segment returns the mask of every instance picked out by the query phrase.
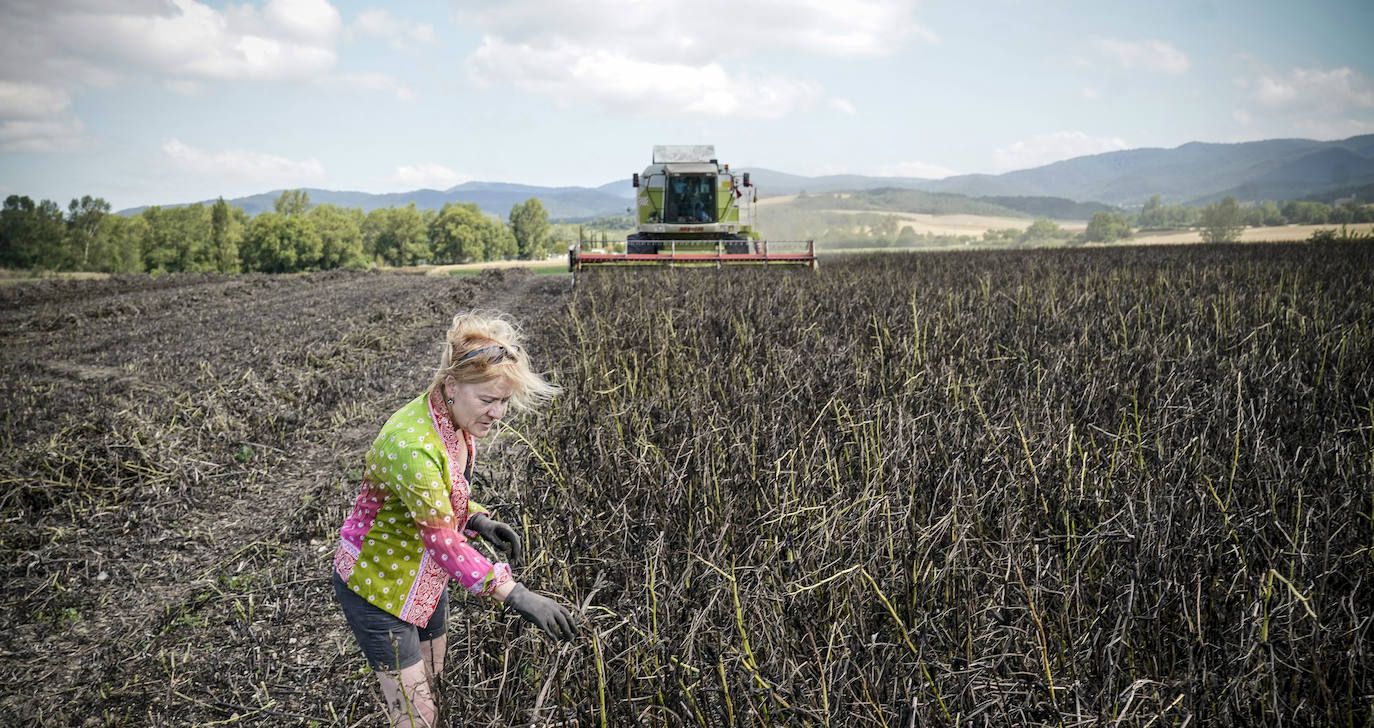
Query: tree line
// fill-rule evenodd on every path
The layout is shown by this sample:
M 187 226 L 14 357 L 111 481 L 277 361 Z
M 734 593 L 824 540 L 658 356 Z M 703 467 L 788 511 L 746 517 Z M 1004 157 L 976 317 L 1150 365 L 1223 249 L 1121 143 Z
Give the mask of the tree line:
M 1340 205 L 1330 205 L 1321 202 L 1296 200 L 1281 203 L 1268 200 L 1249 206 L 1242 206 L 1231 196 L 1217 203 L 1201 207 L 1177 204 L 1164 204 L 1156 194 L 1148 200 L 1133 220 L 1136 227 L 1142 230 L 1164 230 L 1196 227 L 1203 224 L 1203 217 L 1207 210 L 1235 204 L 1240 224 L 1250 227 L 1277 226 L 1292 224 L 1314 225 L 1333 224 L 1346 224 L 1374 222 L 1374 208 L 1352 200 Z
M 1313 225 L 1335 224 L 1340 225 L 1374 222 L 1374 207 L 1360 204 L 1352 200 L 1340 205 L 1330 205 L 1320 202 L 1296 200 L 1280 204 L 1273 201 L 1266 201 L 1243 207 L 1234 197 L 1228 196 L 1217 202 L 1201 207 L 1177 204 L 1164 204 L 1158 194 L 1146 201 L 1138 215 L 1129 215 L 1119 212 L 1096 212 L 1089 222 L 1083 238 L 1088 241 L 1107 242 L 1130 238 L 1133 228 L 1144 231 L 1199 229 L 1205 242 L 1235 242 L 1245 227 L 1281 226 L 1290 224 Z
M 540 259 L 555 251 L 546 210 L 535 197 L 513 206 L 506 221 L 485 214 L 474 203 L 448 203 L 438 210 L 421 210 L 414 206 L 379 208 L 370 212 L 328 204 L 312 205 L 305 190 L 287 190 L 274 201 L 274 210 L 253 216 L 223 201 L 169 208 L 151 207 L 131 217 L 112 213 L 106 200 L 86 196 L 71 201 L 66 211 L 50 199 L 35 203 L 27 196 L 9 195 L 0 209 L 0 268 L 123 273 L 218 272 L 296 272 L 346 267 L 397 266 L 462 263 L 509 259 Z

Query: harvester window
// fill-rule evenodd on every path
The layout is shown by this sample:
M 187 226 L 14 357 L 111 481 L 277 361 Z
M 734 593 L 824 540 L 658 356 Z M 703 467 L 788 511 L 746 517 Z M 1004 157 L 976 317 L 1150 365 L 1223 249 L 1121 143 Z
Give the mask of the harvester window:
M 665 207 L 665 218 L 668 223 L 695 223 L 714 222 L 716 213 L 715 178 L 707 175 L 673 176 L 668 183 Z

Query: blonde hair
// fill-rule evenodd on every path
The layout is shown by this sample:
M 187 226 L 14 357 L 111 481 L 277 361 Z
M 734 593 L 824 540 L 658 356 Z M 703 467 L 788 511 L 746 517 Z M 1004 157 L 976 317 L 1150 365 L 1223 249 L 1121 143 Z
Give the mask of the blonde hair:
M 438 367 L 435 372 L 428 391 L 442 393 L 443 384 L 449 376 L 461 383 L 482 383 L 504 376 L 514 385 L 510 403 L 514 409 L 531 409 L 546 402 L 562 390 L 538 373 L 531 369 L 529 357 L 519 328 L 504 314 L 475 310 L 455 315 L 445 337 Z

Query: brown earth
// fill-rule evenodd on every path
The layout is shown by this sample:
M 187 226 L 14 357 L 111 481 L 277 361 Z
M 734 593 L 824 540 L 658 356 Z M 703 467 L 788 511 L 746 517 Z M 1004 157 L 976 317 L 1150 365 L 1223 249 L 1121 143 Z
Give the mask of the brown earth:
M 506 311 L 522 322 L 561 302 L 568 282 L 519 271 L 491 271 L 469 278 L 338 272 L 298 276 L 166 276 L 18 284 L 0 290 L 0 393 L 6 401 L 0 471 L 0 566 L 5 584 L 0 621 L 0 680 L 13 687 L 0 698 L 0 725 L 379 725 L 375 687 L 332 599 L 327 580 L 338 523 L 354 495 L 362 454 L 382 421 L 401 404 L 423 390 L 450 316 L 471 306 Z M 484 602 L 454 599 L 451 664 L 500 659 L 482 648 L 488 635 L 508 629 Z M 483 445 L 478 464 L 478 485 L 501 481 L 514 437 L 497 435 Z M 487 697 L 499 684 L 469 686 Z

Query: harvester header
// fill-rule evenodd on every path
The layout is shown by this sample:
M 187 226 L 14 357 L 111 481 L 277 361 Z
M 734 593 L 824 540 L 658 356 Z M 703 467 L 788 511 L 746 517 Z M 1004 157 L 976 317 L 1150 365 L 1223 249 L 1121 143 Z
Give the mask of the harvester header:
M 713 145 L 655 145 L 650 166 L 631 177 L 636 193 L 636 231 L 627 237 L 625 253 L 585 252 L 576 244 L 569 251 L 569 269 L 574 272 L 593 266 L 616 266 L 759 265 L 816 265 L 814 241 L 766 241 L 759 234 L 757 220 L 757 189 L 752 185 L 748 171 L 738 175 L 719 162 Z

